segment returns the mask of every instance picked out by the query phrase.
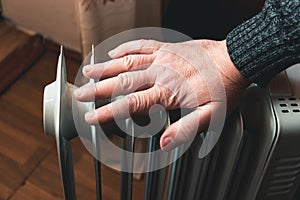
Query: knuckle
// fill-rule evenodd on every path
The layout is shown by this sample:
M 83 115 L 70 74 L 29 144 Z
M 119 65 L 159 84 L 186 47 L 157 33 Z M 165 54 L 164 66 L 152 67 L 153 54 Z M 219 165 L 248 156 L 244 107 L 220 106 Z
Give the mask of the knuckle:
M 128 104 L 129 110 L 130 113 L 134 113 L 138 111 L 138 107 L 139 109 L 141 105 L 141 100 L 139 96 L 134 93 L 129 95 L 128 95 L 125 97 Z
M 122 74 L 118 74 L 117 78 L 118 84 L 120 87 L 120 89 L 124 90 L 128 88 L 129 88 L 130 83 L 129 82 L 128 74 L 126 73 L 120 73 Z
M 163 88 L 159 87 L 158 86 L 158 90 L 157 91 L 159 95 L 158 102 L 160 104 L 164 107 L 167 108 L 173 107 L 175 104 L 176 106 L 175 99 L 176 98 L 169 89 L 162 87 Z
M 163 106 L 164 107 L 166 106 L 165 101 L 165 95 L 163 91 L 163 88 L 159 87 L 156 87 L 157 97 L 159 98 L 155 98 L 155 102 Z
M 103 111 L 105 112 L 102 112 L 106 115 L 109 115 L 112 111 L 109 105 L 105 105 L 103 108 L 104 110 Z M 100 115 L 99 113 L 98 115 Z
M 132 68 L 133 64 L 133 57 L 129 55 L 127 57 L 126 55 L 123 59 L 122 57 L 122 61 L 123 63 L 122 62 L 125 71 L 128 71 Z

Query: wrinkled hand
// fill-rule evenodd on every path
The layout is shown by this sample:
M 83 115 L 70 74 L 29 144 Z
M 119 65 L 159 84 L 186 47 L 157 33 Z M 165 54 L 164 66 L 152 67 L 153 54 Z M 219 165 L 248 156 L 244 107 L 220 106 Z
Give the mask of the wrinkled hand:
M 162 150 L 169 150 L 194 138 L 195 134 L 208 128 L 212 114 L 227 106 L 227 113 L 233 110 L 248 83 L 240 74 L 232 63 L 228 54 L 225 41 L 197 40 L 180 43 L 164 43 L 152 40 L 138 40 L 125 43 L 110 51 L 109 56 L 113 59 L 107 62 L 83 67 L 83 74 L 88 78 L 100 78 L 100 81 L 92 85 L 86 85 L 76 90 L 74 94 L 79 101 L 90 101 L 96 99 L 106 99 L 121 95 L 126 95 L 125 97 L 109 104 L 101 107 L 92 112 L 86 113 L 85 118 L 87 122 L 91 124 L 100 123 L 105 123 L 117 118 L 127 118 L 130 114 L 147 113 L 152 105 L 159 104 L 168 110 L 180 108 L 189 108 L 193 111 L 169 126 L 165 131 L 161 137 L 160 143 Z

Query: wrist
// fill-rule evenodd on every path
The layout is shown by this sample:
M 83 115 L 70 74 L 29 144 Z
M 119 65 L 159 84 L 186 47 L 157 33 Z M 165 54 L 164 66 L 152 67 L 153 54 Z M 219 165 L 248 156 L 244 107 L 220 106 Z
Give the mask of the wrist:
M 216 64 L 220 73 L 221 73 L 224 80 L 224 83 L 230 85 L 238 87 L 243 90 L 244 89 L 249 86 L 251 82 L 244 77 L 236 67 L 232 61 L 229 55 L 226 43 L 226 40 L 218 41 L 209 40 L 205 40 L 204 43 L 205 48 L 206 48 L 208 53 L 211 58 Z
M 222 76 L 224 88 L 225 88 L 227 104 L 227 110 L 229 114 L 238 104 L 239 99 L 244 91 L 249 86 L 251 82 L 248 80 L 241 74 L 232 61 L 227 50 L 226 41 L 227 40 L 219 41 L 206 40 L 204 47 L 207 51 L 212 60 L 216 65 L 221 76 Z
M 220 48 L 222 52 L 222 56 L 217 56 L 217 60 L 219 60 L 221 66 L 224 66 L 225 74 L 225 76 L 236 84 L 238 84 L 243 88 L 245 88 L 249 86 L 251 82 L 242 75 L 238 69 L 234 64 L 230 57 L 227 47 L 226 42 L 226 40 L 223 40 L 218 42 L 220 46 Z

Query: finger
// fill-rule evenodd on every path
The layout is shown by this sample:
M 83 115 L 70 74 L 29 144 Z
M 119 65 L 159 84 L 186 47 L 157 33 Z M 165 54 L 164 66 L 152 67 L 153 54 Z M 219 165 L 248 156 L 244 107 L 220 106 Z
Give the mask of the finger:
M 80 101 L 91 101 L 101 99 L 106 99 L 115 97 L 121 95 L 125 95 L 133 92 L 142 90 L 150 88 L 154 85 L 155 78 L 155 74 L 145 70 L 141 71 L 137 71 L 133 72 L 122 73 L 115 77 L 103 80 L 94 84 L 89 84 L 85 85 L 80 88 L 76 89 L 74 93 L 75 98 Z
M 127 56 L 120 58 L 108 61 L 104 63 L 100 63 L 92 65 L 88 65 L 84 66 L 82 71 L 84 76 L 88 78 L 100 78 L 102 79 L 115 76 L 121 73 L 129 71 L 133 71 L 145 69 L 154 61 L 155 57 L 154 55 L 127 55 Z
M 109 122 L 113 120 L 124 119 L 128 118 L 132 114 L 146 114 L 150 110 L 151 106 L 160 103 L 160 95 L 159 88 L 154 86 L 154 87 L 128 95 L 123 98 L 101 107 L 93 111 L 86 113 L 85 120 L 90 124 L 95 124 L 100 123 L 100 124 Z
M 160 143 L 161 149 L 165 151 L 169 151 L 178 146 L 182 144 L 193 140 L 196 134 L 196 133 L 206 130 L 209 125 L 210 120 L 212 111 L 214 109 L 211 104 L 207 104 L 198 108 L 194 111 L 188 114 L 180 119 L 176 122 L 172 124 L 167 128 L 163 134 L 160 139 Z
M 155 40 L 145 40 L 141 39 L 143 40 L 136 40 L 124 43 L 112 50 L 108 53 L 111 58 L 117 58 L 130 54 L 138 54 L 136 53 L 143 54 L 151 54 L 156 51 L 161 47 L 163 43 Z

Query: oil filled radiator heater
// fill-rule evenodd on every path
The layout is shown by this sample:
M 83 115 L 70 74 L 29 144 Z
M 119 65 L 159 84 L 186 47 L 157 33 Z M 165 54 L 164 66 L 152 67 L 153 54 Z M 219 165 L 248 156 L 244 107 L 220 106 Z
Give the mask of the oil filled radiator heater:
M 145 179 L 144 200 L 158 200 L 162 199 L 173 200 L 266 200 L 293 200 L 300 199 L 300 63 L 290 67 L 272 80 L 268 87 L 262 88 L 252 84 L 246 91 L 237 110 L 227 118 L 220 138 L 211 153 L 201 159 L 197 156 L 206 133 L 198 134 L 188 150 L 178 159 L 162 169 L 146 172 Z M 44 89 L 44 129 L 47 134 L 55 137 L 57 145 L 58 156 L 64 195 L 65 200 L 76 200 L 71 148 L 71 142 L 73 138 L 78 137 L 73 118 L 71 97 L 74 86 L 66 81 L 66 66 L 62 48 L 58 59 L 56 80 Z M 95 127 L 86 125 L 86 138 L 92 145 L 92 151 L 97 153 L 94 163 L 96 187 L 96 200 L 102 199 L 101 182 L 101 164 L 99 158 L 101 150 L 100 139 Z M 133 174 L 129 172 L 121 172 L 120 200 L 132 200 Z M 135 129 L 126 122 L 124 126 L 132 135 L 120 134 L 123 150 L 134 153 Z M 159 148 L 159 136 L 148 137 L 148 151 L 151 152 Z M 78 112 L 83 114 L 87 111 L 95 108 L 95 103 L 78 103 Z M 127 165 L 133 165 L 134 156 L 120 155 Z M 150 156 L 147 165 L 152 165 L 156 158 Z M 94 49 L 91 55 L 90 63 L 94 63 Z M 108 125 L 108 131 L 113 131 L 114 127 Z M 172 112 L 166 118 L 172 119 Z M 175 149 L 174 155 L 180 151 Z M 171 119 L 167 122 L 172 123 Z

